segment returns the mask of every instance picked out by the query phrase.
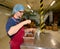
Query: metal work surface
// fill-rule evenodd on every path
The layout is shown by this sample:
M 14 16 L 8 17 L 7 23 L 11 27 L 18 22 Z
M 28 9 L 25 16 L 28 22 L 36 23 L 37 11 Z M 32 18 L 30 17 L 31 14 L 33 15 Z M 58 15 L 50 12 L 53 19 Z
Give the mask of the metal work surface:
M 29 44 L 25 44 L 21 45 L 21 49 L 60 49 L 60 43 L 55 40 L 52 36 L 51 34 L 47 33 L 43 34 L 45 33 L 41 33 L 40 36 L 40 38 L 38 39 L 36 38 L 33 45 Z

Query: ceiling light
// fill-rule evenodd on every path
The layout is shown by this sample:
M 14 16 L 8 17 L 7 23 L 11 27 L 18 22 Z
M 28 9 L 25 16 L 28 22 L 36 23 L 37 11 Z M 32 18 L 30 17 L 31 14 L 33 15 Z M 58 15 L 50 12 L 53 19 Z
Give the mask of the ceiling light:
M 49 5 L 52 6 L 53 6 L 53 5 L 56 1 L 55 0 Z
M 31 9 L 31 6 L 29 5 L 26 6 L 30 9 Z
M 33 10 L 30 11 L 33 12 Z

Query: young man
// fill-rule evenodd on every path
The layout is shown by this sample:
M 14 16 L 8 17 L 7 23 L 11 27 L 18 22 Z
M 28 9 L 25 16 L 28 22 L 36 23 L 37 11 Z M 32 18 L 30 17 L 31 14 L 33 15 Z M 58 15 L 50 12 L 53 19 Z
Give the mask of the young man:
M 23 16 L 24 10 L 24 6 L 20 4 L 16 4 L 14 7 L 12 12 L 13 16 L 12 17 L 8 19 L 6 26 L 6 29 L 7 33 L 11 39 L 10 42 L 10 48 L 13 49 L 20 49 L 20 46 L 23 42 L 24 30 L 24 25 L 32 23 L 31 22 L 31 20 L 29 20 L 21 21 L 22 18 L 21 17 Z M 30 31 L 32 30 L 34 29 L 30 29 Z M 28 29 L 27 30 L 28 32 Z

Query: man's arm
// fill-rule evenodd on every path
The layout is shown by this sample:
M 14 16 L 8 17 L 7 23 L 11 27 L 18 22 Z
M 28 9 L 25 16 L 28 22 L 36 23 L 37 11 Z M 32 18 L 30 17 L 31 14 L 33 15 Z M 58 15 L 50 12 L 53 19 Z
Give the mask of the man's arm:
M 26 21 L 21 22 L 18 24 L 14 26 L 10 27 L 9 31 L 8 32 L 8 33 L 10 36 L 16 33 L 17 33 L 17 32 L 20 28 L 26 24 L 30 24 L 32 22 L 30 20 L 26 20 Z

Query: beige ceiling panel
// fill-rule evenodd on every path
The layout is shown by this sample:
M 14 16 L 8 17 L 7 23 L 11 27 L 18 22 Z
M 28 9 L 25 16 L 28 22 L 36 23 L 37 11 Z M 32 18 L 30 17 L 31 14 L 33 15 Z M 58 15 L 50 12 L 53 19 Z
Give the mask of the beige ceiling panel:
M 27 8 L 27 4 L 29 4 L 31 6 L 33 10 L 39 10 L 40 9 L 40 0 L 0 0 L 0 4 L 2 4 L 8 7 L 13 8 L 13 7 L 15 4 L 23 4 Z M 47 9 L 51 8 L 50 5 L 53 0 L 43 0 L 43 7 L 45 11 Z M 59 5 L 60 5 L 60 1 L 59 0 L 55 0 L 58 1 L 59 3 L 56 3 L 55 6 L 51 7 L 55 9 L 58 9 L 58 8 L 60 9 L 60 6 Z M 58 5 L 58 6 L 57 5 Z M 55 7 L 56 7 L 56 8 Z
M 32 8 L 32 9 L 37 10 L 40 8 L 40 0 L 7 0 L 3 1 L 1 0 L 2 4 L 3 4 L 11 8 L 16 4 L 22 4 L 26 7 L 28 3 Z M 43 0 L 44 9 L 45 8 L 47 8 L 49 4 L 50 4 L 52 0 Z
M 50 5 L 53 0 L 43 0 L 43 5 L 44 3 L 43 7 L 44 5 L 44 9 L 48 9 Z

